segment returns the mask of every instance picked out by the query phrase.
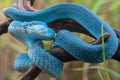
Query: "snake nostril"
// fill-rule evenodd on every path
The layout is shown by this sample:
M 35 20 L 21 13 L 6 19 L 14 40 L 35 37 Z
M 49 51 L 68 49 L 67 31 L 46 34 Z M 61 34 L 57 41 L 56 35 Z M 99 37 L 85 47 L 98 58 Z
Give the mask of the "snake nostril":
M 26 29 L 28 27 L 24 26 L 23 25 L 23 29 Z

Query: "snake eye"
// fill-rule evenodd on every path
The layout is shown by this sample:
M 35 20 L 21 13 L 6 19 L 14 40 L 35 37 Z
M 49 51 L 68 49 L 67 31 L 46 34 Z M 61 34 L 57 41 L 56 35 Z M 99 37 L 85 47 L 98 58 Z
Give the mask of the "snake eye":
M 28 25 L 31 26 L 32 26 L 32 24 Z

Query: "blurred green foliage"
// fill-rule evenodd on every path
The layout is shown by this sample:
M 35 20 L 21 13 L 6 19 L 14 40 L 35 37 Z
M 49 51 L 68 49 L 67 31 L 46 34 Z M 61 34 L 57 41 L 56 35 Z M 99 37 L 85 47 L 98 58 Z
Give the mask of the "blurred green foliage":
M 41 9 L 58 3 L 69 2 L 80 4 L 81 4 L 87 7 L 94 12 L 103 19 L 109 24 L 113 27 L 119 29 L 120 29 L 120 0 L 39 0 L 35 3 L 34 7 L 38 9 Z M 17 80 L 22 74 L 19 73 L 14 70 L 13 65 L 14 60 L 17 53 L 22 52 L 26 52 L 27 48 L 28 47 L 26 47 L 18 41 L 13 38 L 8 34 L 3 34 L 5 35 L 0 36 L 0 72 L 0 80 Z M 58 78 L 56 79 L 52 78 L 46 74 L 41 74 L 36 80 L 72 80 L 102 80 L 102 78 L 100 78 L 100 73 L 99 75 L 97 70 L 98 68 L 104 80 L 106 80 L 106 78 L 104 70 L 100 70 L 99 67 L 100 69 L 103 65 L 103 63 L 99 64 L 91 64 L 80 62 L 78 62 L 74 61 L 76 62 L 67 63 L 65 64 L 64 69 L 62 75 Z M 112 68 L 113 74 L 110 73 L 110 76 L 111 80 L 119 80 L 119 77 L 116 77 L 119 76 L 120 70 L 119 68 L 120 66 L 119 62 L 113 60 L 109 60 L 107 63 L 107 65 L 111 70 Z M 8 6 L 12 5 L 10 4 L 16 0 L 0 0 L 0 19 L 1 21 L 4 17 L 3 12 L 2 13 L 3 8 L 10 7 Z M 89 68 L 92 66 L 97 66 L 95 65 L 100 66 L 95 69 L 96 70 L 87 69 L 82 71 L 76 70 L 78 71 L 74 71 L 73 68 Z M 45 48 L 46 50 L 49 49 L 51 42 L 45 41 Z M 89 42 L 89 38 L 88 40 L 84 35 L 79 34 L 80 37 L 87 42 Z M 115 74 L 118 75 L 117 76 L 112 75 Z M 115 73 L 113 73 L 113 72 L 117 72 L 117 74 Z
M 4 0 L 5 3 L 8 8 L 11 4 L 11 0 Z

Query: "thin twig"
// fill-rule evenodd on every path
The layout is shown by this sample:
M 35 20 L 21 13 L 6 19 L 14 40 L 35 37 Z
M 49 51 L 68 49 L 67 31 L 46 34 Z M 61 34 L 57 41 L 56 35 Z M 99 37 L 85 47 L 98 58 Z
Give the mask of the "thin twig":
M 13 19 L 7 18 L 5 20 L 4 18 L 1 22 L 0 20 L 0 35 L 4 34 L 2 33 L 7 33 L 8 27 L 12 20 Z
M 38 75 L 41 71 L 40 69 L 33 64 L 30 68 L 26 73 L 27 74 L 25 74 L 18 80 L 34 80 Z M 30 70 L 30 71 L 29 72 L 29 70 Z M 29 74 L 29 75 L 28 76 L 28 74 Z
M 27 12 L 28 11 L 36 11 L 36 8 L 35 10 L 32 6 L 31 8 L 31 2 L 28 0 L 24 0 L 24 4 L 23 5 Z M 31 0 L 34 1 L 35 3 L 35 0 Z
M 36 11 L 36 8 L 35 10 L 32 6 L 31 8 L 31 4 L 32 4 L 36 1 L 34 0 L 18 0 L 18 8 L 22 10 L 29 11 Z

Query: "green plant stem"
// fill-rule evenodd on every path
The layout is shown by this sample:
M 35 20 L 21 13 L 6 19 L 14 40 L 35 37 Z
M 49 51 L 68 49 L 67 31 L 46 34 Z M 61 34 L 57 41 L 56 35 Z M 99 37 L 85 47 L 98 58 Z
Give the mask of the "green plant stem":
M 100 77 L 101 80 L 104 80 L 102 75 L 99 69 L 98 68 L 98 73 Z
M 72 69 L 76 71 L 91 69 L 94 69 L 105 70 L 105 68 L 100 66 L 90 66 L 86 68 L 78 68 Z M 116 77 L 120 79 L 120 74 L 111 69 L 107 68 L 108 72 L 115 76 Z
M 104 32 L 103 25 L 102 26 L 102 53 L 104 66 L 106 77 L 107 80 L 110 80 L 110 77 L 108 71 L 106 60 L 105 56 L 104 43 L 104 35 L 103 37 Z

